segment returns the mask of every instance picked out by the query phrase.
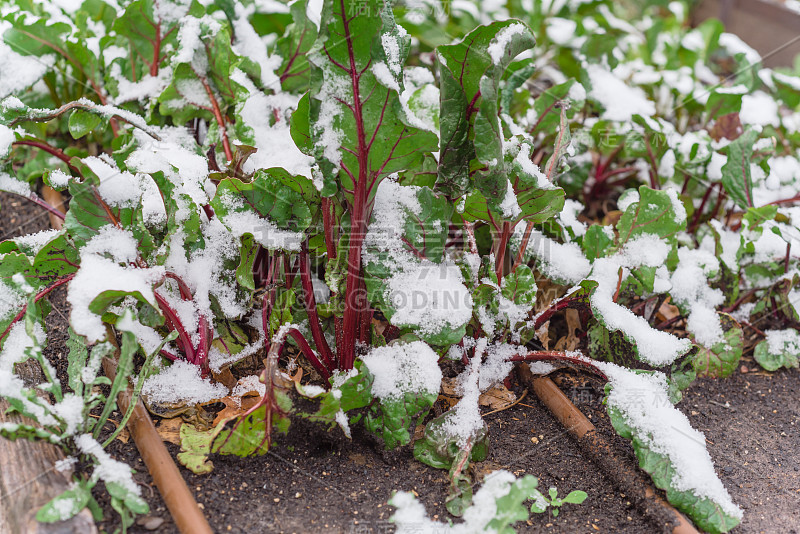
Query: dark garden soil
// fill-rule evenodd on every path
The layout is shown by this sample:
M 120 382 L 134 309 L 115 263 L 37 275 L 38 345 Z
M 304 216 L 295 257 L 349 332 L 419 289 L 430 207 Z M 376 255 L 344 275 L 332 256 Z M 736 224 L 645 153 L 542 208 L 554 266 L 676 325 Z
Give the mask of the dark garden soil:
M 392 507 L 385 503 L 395 489 L 415 491 L 431 517 L 443 520 L 449 517 L 443 504 L 447 491 L 446 473 L 415 462 L 410 449 L 385 454 L 369 438 L 356 432 L 350 442 L 337 429 L 329 433 L 320 427 L 299 419 L 293 421 L 287 436 L 277 435 L 272 451 L 259 458 L 213 457 L 214 471 L 202 477 L 180 469 L 215 532 L 252 533 L 391 532 Z M 697 379 L 678 406 L 707 437 L 707 446 L 723 482 L 746 515 L 736 533 L 800 533 L 800 369 L 765 374 L 747 353 L 732 377 L 723 380 Z M 490 432 L 489 459 L 472 467 L 476 481 L 497 468 L 537 476 L 541 488 L 557 486 L 560 496 L 579 488 L 590 495 L 582 505 L 566 505 L 558 517 L 540 513 L 518 527 L 519 532 L 605 532 L 646 533 L 664 530 L 641 514 L 582 453 L 574 441 L 531 393 L 515 406 L 486 417 Z M 178 532 L 133 443 L 116 441 L 108 448 L 111 455 L 134 466 L 152 512 L 129 532 Z M 564 391 L 608 439 L 615 442 L 627 462 L 635 462 L 631 447 L 613 433 L 601 403 L 603 386 L 597 380 L 569 371 L 558 372 L 573 377 Z M 49 219 L 28 203 L 0 193 L 0 240 L 46 228 Z M 66 366 L 65 348 L 67 308 L 63 292 L 56 292 L 48 322 L 50 344 L 46 353 L 62 373 Z M 107 520 L 99 526 L 110 532 L 119 526 L 116 515 L 101 492 L 97 492 Z M 174 456 L 180 448 L 167 444 Z

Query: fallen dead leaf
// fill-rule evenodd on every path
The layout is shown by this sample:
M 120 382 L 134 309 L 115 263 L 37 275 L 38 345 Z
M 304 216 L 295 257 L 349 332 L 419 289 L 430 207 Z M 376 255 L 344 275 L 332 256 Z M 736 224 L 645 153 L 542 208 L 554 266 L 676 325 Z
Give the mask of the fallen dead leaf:
M 549 350 L 550 337 L 549 336 L 549 321 L 546 321 L 540 328 L 535 331 L 537 337 L 542 344 L 545 350 Z
M 456 396 L 455 387 L 457 382 L 456 378 L 448 378 L 446 377 L 442 379 L 441 390 L 443 395 L 448 396 Z
M 354 453 L 349 454 L 349 459 L 354 463 L 361 466 L 365 466 L 367 463 L 366 457 L 362 454 Z
M 119 434 L 116 438 L 118 440 L 125 444 L 129 442 L 130 438 L 130 434 L 128 430 L 127 425 Z
M 498 384 L 481 394 L 479 398 L 479 404 L 482 406 L 486 406 L 493 410 L 503 409 L 513 403 L 516 399 L 516 395 L 510 391 L 502 384 Z
M 662 321 L 670 320 L 680 315 L 679 309 L 674 305 L 670 303 L 670 298 L 667 298 L 662 304 L 659 308 L 657 318 Z
M 445 410 L 448 410 L 457 404 L 460 398 L 449 396 L 443 395 L 439 395 L 436 402 L 442 402 L 446 404 Z
M 567 337 L 566 350 L 571 351 L 576 350 L 580 343 L 580 340 L 577 336 L 576 332 L 583 329 L 580 318 L 580 314 L 578 310 L 570 308 L 566 310 L 565 315 L 568 328 L 568 333 Z
M 261 397 L 252 392 L 244 394 L 246 396 L 238 397 L 228 396 L 219 400 L 225 405 L 224 409 L 217 413 L 212 425 L 215 426 L 225 419 L 238 416 L 246 412 L 258 403 Z
M 233 375 L 229 367 L 224 367 L 219 373 L 212 371 L 212 375 L 215 382 L 221 383 L 230 389 L 233 389 L 237 383 L 237 379 Z
M 179 445 L 181 444 L 180 432 L 180 428 L 184 421 L 179 417 L 167 419 L 161 419 L 156 428 L 156 430 L 161 437 L 163 441 Z
M 743 127 L 738 113 L 734 112 L 717 118 L 714 125 L 709 132 L 709 134 L 716 142 L 723 138 L 730 140 L 736 140 L 743 132 Z

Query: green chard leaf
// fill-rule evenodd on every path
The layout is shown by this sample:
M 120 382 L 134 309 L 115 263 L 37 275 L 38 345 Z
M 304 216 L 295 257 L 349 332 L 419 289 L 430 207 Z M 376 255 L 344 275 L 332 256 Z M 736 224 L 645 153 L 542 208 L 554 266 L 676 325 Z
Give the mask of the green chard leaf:
M 453 417 L 455 412 L 451 410 L 432 420 L 426 425 L 423 438 L 414 443 L 414 458 L 434 468 L 450 470 L 461 449 L 455 439 L 443 430 L 449 418 Z M 478 433 L 470 445 L 470 454 L 469 461 L 479 462 L 484 460 L 488 453 L 488 435 L 487 428 L 484 424 L 483 430 Z M 464 464 L 462 471 L 466 468 L 468 464 Z
M 348 201 L 361 205 L 374 197 L 381 181 L 390 174 L 420 165 L 425 152 L 436 151 L 437 136 L 408 125 L 398 97 L 403 85 L 403 67 L 409 48 L 409 39 L 402 28 L 395 23 L 390 2 L 386 0 L 348 1 L 325 3 L 319 39 L 307 56 L 314 69 L 315 82 L 309 94 L 307 119 L 304 113 L 295 115 L 298 124 L 292 126 L 295 140 L 303 133 L 310 136 L 307 142 L 298 143 L 300 149 L 317 159 L 323 178 L 322 196 L 331 196 L 341 187 Z
M 722 169 L 722 182 L 726 191 L 738 206 L 745 209 L 753 206 L 753 186 L 751 166 L 753 151 L 753 145 L 758 137 L 758 133 L 749 127 L 742 135 L 728 145 L 727 150 L 727 160 Z
M 181 19 L 177 33 L 179 38 L 183 32 L 194 37 L 178 41 L 178 47 L 171 60 L 172 74 L 171 82 L 158 98 L 160 113 L 172 117 L 175 122 L 184 123 L 195 118 L 201 118 L 210 122 L 209 136 L 219 140 L 230 122 L 228 116 L 233 112 L 236 104 L 245 101 L 250 91 L 238 81 L 242 73 L 257 78 L 259 67 L 250 59 L 237 55 L 232 48 L 231 29 L 227 23 L 209 15 L 201 16 L 190 15 Z
M 452 205 L 444 195 L 435 193 L 428 187 L 402 186 L 393 182 L 386 182 L 382 187 L 392 187 L 393 196 L 400 198 L 411 196 L 414 200 L 406 203 L 400 202 L 396 207 L 402 214 L 402 221 L 387 221 L 388 213 L 384 213 L 382 205 L 375 208 L 372 224 L 364 246 L 364 267 L 367 296 L 376 307 L 381 310 L 390 322 L 400 328 L 410 328 L 418 331 L 419 335 L 429 343 L 442 344 L 457 342 L 464 336 L 466 320 L 438 320 L 429 328 L 415 322 L 416 314 L 409 315 L 397 313 L 413 307 L 408 294 L 400 281 L 410 279 L 418 283 L 416 297 L 427 299 L 429 316 L 440 318 L 441 307 L 448 304 L 439 302 L 428 292 L 437 290 L 422 280 L 429 276 L 449 277 L 451 270 L 443 263 L 445 243 L 448 235 L 448 222 L 453 211 Z
M 793 330 L 767 330 L 767 339 L 758 343 L 754 350 L 754 358 L 761 366 L 768 371 L 775 371 L 781 368 L 795 368 L 800 366 L 800 362 L 798 358 L 800 354 L 800 334 Z
M 706 376 L 718 378 L 723 378 L 731 375 L 736 369 L 742 353 L 743 339 L 743 333 L 741 328 L 731 316 L 721 313 L 720 318 L 724 334 L 722 340 L 710 347 L 698 346 L 697 351 L 692 357 L 692 364 L 698 376 Z
M 68 234 L 77 247 L 81 248 L 106 225 L 112 225 L 131 230 L 137 240 L 140 253 L 145 256 L 155 249 L 154 238 L 144 224 L 140 202 L 128 207 L 112 205 L 102 197 L 100 188 L 102 180 L 87 164 L 77 158 L 72 158 L 71 164 L 78 169 L 84 178 L 82 182 L 71 180 L 68 189 L 72 198 L 64 224 Z M 120 171 L 104 163 L 112 173 L 123 173 L 128 171 Z
M 268 249 L 299 250 L 303 232 L 312 223 L 312 211 L 318 204 L 315 190 L 308 179 L 301 176 L 295 176 L 280 168 L 258 170 L 251 182 L 244 182 L 237 178 L 228 178 L 221 181 L 211 205 L 218 216 L 236 234 L 243 236 L 251 236 L 255 242 Z
M 511 61 L 520 53 L 533 47 L 536 41 L 527 26 L 519 21 L 509 20 L 475 28 L 459 43 L 437 47 L 436 52 L 441 82 L 440 133 L 441 140 L 437 188 L 452 198 L 460 197 L 469 190 L 473 181 L 470 174 L 472 160 L 476 159 L 487 169 L 481 174 L 482 192 L 496 202 L 501 201 L 507 189 L 507 174 L 504 167 L 503 146 L 504 137 L 500 121 L 498 104 L 500 79 Z
M 391 449 L 409 444 L 412 438 L 415 424 L 423 419 L 438 397 L 438 393 L 430 394 L 423 394 L 416 392 L 408 392 L 400 399 L 395 400 L 391 399 L 382 400 L 378 405 L 372 405 L 364 420 L 365 427 L 371 432 L 381 437 L 386 449 Z
M 125 57 L 114 60 L 112 65 L 107 66 L 106 77 L 106 85 L 115 96 L 119 95 L 120 75 L 132 83 L 148 75 L 156 78 L 161 71 L 168 68 L 167 57 L 170 50 L 176 49 L 179 25 L 181 17 L 190 13 L 197 15 L 200 10 L 196 3 L 187 4 L 168 0 L 137 0 L 127 5 L 123 14 L 114 20 L 112 28 L 119 40 L 118 46 L 129 49 L 130 53 Z M 157 9 L 161 3 L 163 9 Z
M 674 243 L 674 235 L 686 228 L 686 212 L 684 207 L 673 190 L 665 191 L 652 189 L 646 186 L 640 186 L 638 193 L 632 192 L 636 201 L 628 205 L 616 226 L 619 235 L 616 247 L 620 248 L 631 239 L 644 234 L 651 234 Z
M 655 485 L 666 492 L 667 500 L 679 510 L 687 515 L 700 529 L 714 534 L 729 531 L 741 521 L 724 510 L 723 505 L 705 496 L 698 496 L 693 489 L 680 490 L 675 487 L 679 474 L 669 455 L 683 454 L 706 455 L 709 463 L 713 467 L 701 435 L 695 431 L 686 423 L 684 429 L 674 428 L 670 432 L 680 432 L 686 434 L 683 439 L 691 446 L 691 453 L 656 441 L 660 439 L 646 428 L 637 427 L 632 418 L 620 407 L 615 386 L 608 384 L 606 388 L 606 397 L 607 411 L 613 427 L 621 437 L 631 440 L 634 451 L 639 461 L 639 467 L 650 475 Z M 669 403 L 666 381 L 661 386 L 664 392 L 655 392 L 649 380 L 640 384 L 643 389 L 636 389 L 636 382 L 626 382 L 638 374 L 637 382 L 652 374 L 645 371 L 637 371 L 624 370 L 626 376 L 625 389 L 620 392 L 624 407 L 631 403 L 631 397 L 634 391 L 643 391 L 656 395 L 642 402 L 643 410 L 655 411 L 652 416 L 665 410 L 678 410 Z M 635 408 L 636 417 L 642 418 L 642 412 Z M 684 426 L 678 419 L 674 419 L 676 425 Z M 616 368 L 615 373 L 621 372 L 624 368 Z M 658 376 L 653 376 L 653 380 L 658 381 Z M 669 454 L 665 451 L 663 447 L 668 447 Z
M 36 520 L 43 523 L 53 523 L 66 520 L 78 514 L 81 510 L 87 506 L 91 498 L 91 489 L 84 483 L 79 483 L 52 499 L 38 510 L 36 514 Z
M 282 88 L 286 91 L 297 92 L 306 91 L 311 80 L 309 63 L 306 55 L 311 49 L 317 38 L 317 26 L 307 16 L 307 2 L 296 2 L 290 5 L 292 24 L 287 27 L 284 35 L 277 42 L 277 51 L 284 60 L 277 72 Z

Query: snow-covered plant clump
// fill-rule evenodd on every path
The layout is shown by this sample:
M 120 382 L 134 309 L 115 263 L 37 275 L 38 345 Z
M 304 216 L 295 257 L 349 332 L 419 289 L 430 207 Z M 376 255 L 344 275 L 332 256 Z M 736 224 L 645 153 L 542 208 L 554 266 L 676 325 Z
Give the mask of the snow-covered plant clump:
M 129 386 L 154 409 L 196 408 L 220 398 L 242 407 L 242 396 L 256 391 L 259 401 L 188 434 L 181 460 L 194 470 L 210 470 L 205 454 L 263 455 L 294 415 L 339 428 L 349 437 L 359 424 L 387 448 L 412 446 L 419 461 L 450 471 L 449 511 L 466 519 L 456 531 L 505 531 L 529 513 L 519 503 L 536 497 L 535 481 L 498 474 L 473 496 L 469 463 L 486 458 L 488 441 L 479 398 L 508 380 L 519 361 L 544 374 L 567 364 L 610 379 L 606 404 L 615 429 L 658 466 L 645 467 L 668 498 L 708 532 L 728 531 L 742 516 L 713 470 L 710 454 L 674 404 L 697 376 L 724 378 L 734 371 L 747 344 L 745 328 L 758 337 L 754 358 L 768 370 L 798 366 L 800 118 L 800 72 L 762 68 L 759 55 L 713 20 L 690 29 L 684 2 L 648 7 L 631 20 L 622 20 L 616 2 L 455 2 L 446 10 L 386 1 L 213 2 L 88 0 L 84 3 L 6 1 L 0 12 L 0 189 L 28 199 L 63 221 L 62 228 L 0 242 L 0 394 L 40 427 L 5 427 L 3 436 L 46 439 L 95 462 L 94 472 L 76 474 L 77 489 L 40 514 L 49 520 L 61 519 L 92 503 L 90 489 L 102 478 L 127 523 L 145 508 L 128 480 L 108 478 L 110 460 L 96 444 L 114 439 L 101 430 L 120 390 Z M 59 384 L 52 369 L 45 325 L 50 294 L 64 286 L 70 308 L 69 384 Z M 40 363 L 53 404 L 23 385 L 14 366 L 28 358 Z M 102 356 L 117 353 L 117 376 L 107 399 L 96 395 Z M 398 527 L 424 516 L 419 504 L 402 492 L 394 497 Z M 433 418 L 445 366 L 457 404 Z M 66 214 L 41 199 L 42 185 L 65 193 Z M 658 405 L 643 411 L 630 398 L 641 385 Z M 239 362 L 264 364 L 260 376 L 237 376 Z M 678 431 L 701 442 L 678 446 Z

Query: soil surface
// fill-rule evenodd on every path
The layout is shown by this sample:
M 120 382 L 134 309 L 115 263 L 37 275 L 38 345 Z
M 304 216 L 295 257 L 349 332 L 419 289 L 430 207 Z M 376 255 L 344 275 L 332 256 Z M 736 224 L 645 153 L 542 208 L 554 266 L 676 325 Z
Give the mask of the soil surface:
M 319 532 L 378 533 L 394 531 L 388 520 L 394 509 L 386 503 L 394 490 L 415 491 L 431 516 L 442 521 L 449 517 L 443 504 L 447 493 L 446 472 L 430 468 L 414 460 L 410 448 L 386 454 L 367 437 L 354 430 L 353 441 L 345 439 L 338 430 L 330 431 L 296 418 L 286 436 L 278 435 L 269 454 L 258 458 L 213 457 L 214 471 L 201 477 L 181 468 L 183 475 L 216 533 L 315 533 Z M 723 380 L 699 379 L 686 391 L 679 407 L 704 434 L 720 478 L 746 514 L 736 533 L 800 533 L 800 369 L 766 373 L 746 353 L 734 375 Z M 519 532 L 603 532 L 646 533 L 664 530 L 640 513 L 582 453 L 579 447 L 531 392 L 517 406 L 486 416 L 490 433 L 490 451 L 487 460 L 471 467 L 476 481 L 495 469 L 507 469 L 518 475 L 531 474 L 538 478 L 540 488 L 557 487 L 560 495 L 579 489 L 589 494 L 582 505 L 566 505 L 557 519 L 548 513 L 534 515 L 527 524 L 518 524 Z M 132 442 L 115 441 L 108 449 L 113 456 L 134 466 L 152 512 L 131 528 L 129 532 L 178 532 Z M 571 371 L 559 371 L 572 376 L 580 386 L 564 386 L 564 391 L 606 438 L 618 444 L 626 462 L 636 463 L 630 445 L 613 433 L 602 405 L 602 384 Z M 14 197 L 0 193 L 0 240 L 46 228 L 49 220 L 38 208 Z M 48 318 L 49 345 L 46 353 L 61 373 L 66 366 L 65 345 L 68 311 L 63 291 L 54 293 L 54 309 Z M 106 512 L 101 528 L 111 533 L 120 522 L 102 491 L 95 494 Z M 180 448 L 167 444 L 174 456 Z

